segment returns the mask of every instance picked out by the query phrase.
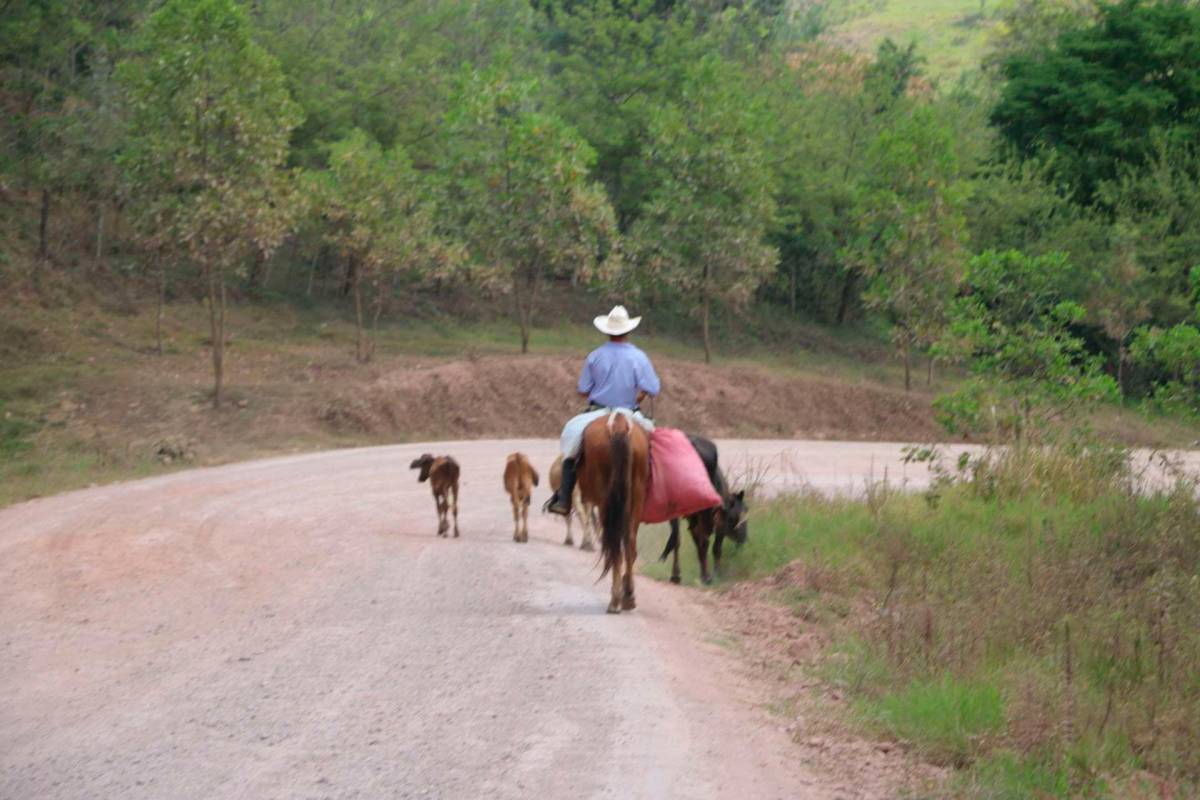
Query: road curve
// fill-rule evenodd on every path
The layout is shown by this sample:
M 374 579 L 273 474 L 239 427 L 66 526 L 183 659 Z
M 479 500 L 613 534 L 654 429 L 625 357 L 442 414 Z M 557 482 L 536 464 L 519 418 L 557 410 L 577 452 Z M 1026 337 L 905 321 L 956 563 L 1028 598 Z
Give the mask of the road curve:
M 731 658 L 706 640 L 702 612 L 686 591 L 641 579 L 638 611 L 614 617 L 604 614 L 607 581 L 599 583 L 594 556 L 561 547 L 561 524 L 534 513 L 529 545 L 515 545 L 501 479 L 505 454 L 522 449 L 545 472 L 554 454 L 554 442 L 525 440 L 419 444 L 336 451 L 194 470 L 38 500 L 0 510 L 0 798 L 210 798 L 827 797 L 831 783 L 797 765 L 786 738 L 756 707 L 752 688 L 738 687 Z M 740 441 L 721 443 L 731 472 L 769 472 L 770 487 L 801 480 L 823 489 L 852 488 L 866 476 L 900 478 L 899 445 Z M 454 454 L 463 466 L 460 540 L 436 539 L 433 500 L 407 464 L 423 451 Z M 853 776 L 840 776 L 840 796 L 853 797 Z

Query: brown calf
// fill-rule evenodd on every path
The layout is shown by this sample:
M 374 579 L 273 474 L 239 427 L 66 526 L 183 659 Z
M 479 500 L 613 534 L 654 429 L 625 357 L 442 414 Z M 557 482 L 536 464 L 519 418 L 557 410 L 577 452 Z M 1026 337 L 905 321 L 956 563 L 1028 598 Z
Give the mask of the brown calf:
M 532 490 L 539 482 L 539 475 L 522 452 L 511 453 L 507 458 L 503 477 L 505 490 L 509 494 L 512 507 L 514 524 L 514 542 L 528 542 L 528 511 L 531 500 Z
M 439 520 L 438 535 L 445 537 L 449 528 L 449 516 L 452 511 L 454 523 L 454 537 L 459 537 L 457 503 L 459 491 L 460 467 L 452 457 L 446 456 L 435 457 L 430 454 L 424 454 L 410 464 L 410 469 L 420 469 L 419 482 L 430 482 Z
M 593 537 L 599 526 L 596 506 L 583 502 L 578 484 L 576 485 L 572 500 L 572 513 L 566 517 L 567 534 L 563 545 L 574 546 L 572 531 L 572 518 L 577 516 L 583 529 L 583 533 L 580 549 L 589 552 L 595 550 Z M 550 481 L 551 489 L 557 493 L 562 480 L 562 464 L 563 458 L 560 454 L 553 464 L 550 470 Z

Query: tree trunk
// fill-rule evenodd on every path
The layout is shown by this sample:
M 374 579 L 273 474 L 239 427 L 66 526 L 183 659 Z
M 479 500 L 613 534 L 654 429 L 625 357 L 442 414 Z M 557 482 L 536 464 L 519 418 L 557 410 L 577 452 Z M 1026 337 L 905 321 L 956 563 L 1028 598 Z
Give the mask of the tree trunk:
M 534 267 L 532 271 L 526 276 L 526 286 L 522 287 L 521 275 L 514 276 L 514 293 L 517 309 L 521 341 L 521 353 L 526 355 L 529 351 L 529 344 L 531 336 L 532 320 L 538 285 L 538 268 Z
M 356 361 L 361 364 L 366 362 L 365 351 L 364 332 L 362 302 L 361 293 L 361 282 L 357 276 L 357 270 L 355 270 L 356 276 L 352 289 L 355 303 L 356 321 Z M 348 265 L 348 272 L 351 268 Z
M 704 295 L 702 306 L 702 319 L 703 341 L 705 356 L 705 364 L 711 363 L 710 326 L 709 327 L 710 309 L 710 303 L 707 290 Z
M 932 383 L 934 371 L 934 363 L 935 359 L 933 355 L 930 355 L 928 359 L 927 372 L 927 387 L 932 387 Z
M 96 238 L 95 245 L 95 258 L 96 262 L 102 261 L 103 255 L 104 231 L 104 224 L 105 204 L 104 200 L 98 200 L 97 205 Z
M 220 409 L 223 397 L 223 366 L 225 299 L 225 289 L 222 272 L 211 265 L 208 269 L 209 280 L 208 293 L 210 316 L 210 329 L 212 341 L 212 356 L 214 376 L 213 408 Z
M 262 267 L 265 259 L 265 255 L 261 249 L 256 248 L 253 260 L 250 269 L 248 279 L 248 284 L 249 288 L 254 289 L 260 288 L 262 284 Z
M 1118 358 L 1117 377 L 1119 396 L 1119 401 L 1122 408 L 1125 404 L 1125 364 L 1127 355 L 1127 351 L 1123 337 L 1119 346 Z
M 368 361 L 372 359 L 375 351 L 378 339 L 378 323 L 382 313 L 384 306 L 385 297 L 392 292 L 392 287 L 389 283 L 386 294 L 382 286 L 377 290 L 371 324 L 371 331 L 369 344 Z
M 357 278 L 356 274 L 357 270 L 357 265 L 355 259 L 349 258 L 347 262 L 346 272 L 342 288 L 342 296 L 348 296 L 353 290 Z
M 847 269 L 846 277 L 843 285 L 836 317 L 836 324 L 840 326 L 845 323 L 847 317 L 850 304 L 853 298 L 853 292 L 857 278 L 855 270 Z
M 319 251 L 318 254 L 313 256 L 311 263 L 306 289 L 305 296 L 311 298 L 312 294 L 316 271 L 319 258 Z
M 42 192 L 39 227 L 39 247 L 38 252 L 40 261 L 45 261 L 48 256 L 48 249 L 47 232 L 51 198 L 51 191 L 45 187 Z
M 798 279 L 797 272 L 797 265 L 793 258 L 790 274 L 790 287 L 789 306 L 790 312 L 793 317 L 796 315 L 797 301 L 797 283 Z
M 905 378 L 905 392 L 908 393 L 911 389 L 911 344 L 906 340 L 903 346 L 903 354 Z
M 166 280 L 165 275 L 165 267 L 160 253 L 156 255 L 158 285 L 155 329 L 157 354 L 160 356 L 164 355 L 162 331 L 162 325 L 164 317 L 165 297 Z

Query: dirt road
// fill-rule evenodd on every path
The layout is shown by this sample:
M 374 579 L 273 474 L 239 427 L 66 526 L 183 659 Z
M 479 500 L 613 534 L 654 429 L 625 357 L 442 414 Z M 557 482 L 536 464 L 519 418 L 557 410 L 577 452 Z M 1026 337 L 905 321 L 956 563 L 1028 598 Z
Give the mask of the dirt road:
M 446 443 L 337 451 L 205 469 L 47 498 L 0 510 L 0 799 L 76 798 L 688 797 L 789 798 L 857 797 L 855 775 L 819 776 L 798 762 L 787 738 L 761 709 L 762 694 L 739 679 L 731 657 L 712 642 L 702 612 L 687 591 L 640 579 L 638 611 L 610 617 L 593 555 L 563 548 L 561 523 L 534 513 L 529 545 L 515 545 L 501 474 L 506 453 L 523 449 L 544 472 L 554 456 L 554 442 L 525 440 Z M 826 489 L 849 488 L 866 475 L 901 477 L 897 445 L 726 441 L 722 458 L 734 473 L 770 471 L 773 486 L 801 479 Z M 461 509 L 462 539 L 436 539 L 433 500 L 407 464 L 425 450 L 456 455 L 464 467 Z M 534 498 L 539 507 L 548 492 L 544 482 Z

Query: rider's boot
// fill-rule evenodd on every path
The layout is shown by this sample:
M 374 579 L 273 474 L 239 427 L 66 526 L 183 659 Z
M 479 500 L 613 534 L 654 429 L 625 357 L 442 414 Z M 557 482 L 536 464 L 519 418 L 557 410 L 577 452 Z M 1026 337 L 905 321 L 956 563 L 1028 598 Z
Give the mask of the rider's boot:
M 571 514 L 572 501 L 576 479 L 576 458 L 565 458 L 562 463 L 561 483 L 559 489 L 547 502 L 543 507 L 544 511 L 564 516 Z

